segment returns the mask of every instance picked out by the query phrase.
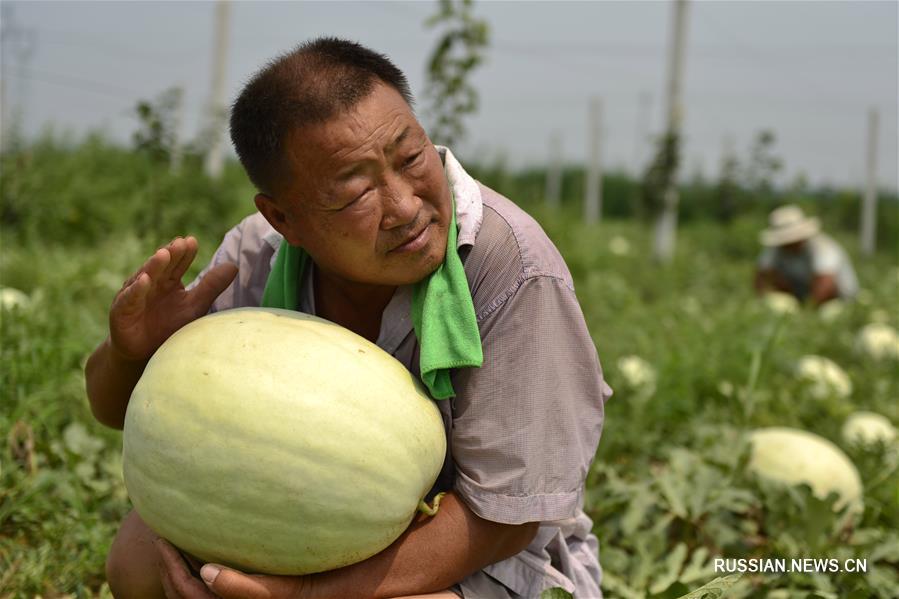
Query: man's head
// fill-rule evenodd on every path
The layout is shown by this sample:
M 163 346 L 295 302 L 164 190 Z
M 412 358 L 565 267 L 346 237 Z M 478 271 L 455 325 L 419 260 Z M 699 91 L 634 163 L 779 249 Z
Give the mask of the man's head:
M 451 209 L 450 194 L 439 155 L 412 112 L 408 86 L 402 73 L 386 58 L 354 43 L 333 39 L 321 39 L 305 44 L 269 64 L 249 82 L 233 106 L 230 132 L 241 161 L 259 191 L 255 205 L 289 243 L 305 248 L 322 271 L 351 283 L 395 286 L 416 282 L 434 270 L 443 261 Z
M 820 229 L 820 224 L 817 218 L 807 217 L 797 205 L 784 205 L 772 211 L 769 217 L 769 226 L 760 233 L 760 241 L 764 246 L 777 247 L 791 253 L 801 252 L 807 241 L 818 233 Z
M 230 132 L 237 154 L 250 179 L 261 192 L 274 195 L 282 182 L 290 177 L 285 140 L 291 132 L 306 125 L 322 123 L 345 111 L 370 93 L 378 81 L 393 87 L 411 107 L 413 100 L 406 77 L 388 58 L 356 43 L 335 38 L 320 38 L 303 44 L 271 61 L 247 82 L 231 109 Z

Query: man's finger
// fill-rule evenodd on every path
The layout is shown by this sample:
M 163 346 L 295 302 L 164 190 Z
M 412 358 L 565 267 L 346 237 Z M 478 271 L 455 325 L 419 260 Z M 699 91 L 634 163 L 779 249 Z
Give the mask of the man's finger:
M 142 274 L 147 273 L 153 278 L 157 277 L 167 263 L 166 260 L 170 260 L 170 255 L 166 246 L 162 246 L 152 255 L 127 279 L 123 282 L 122 289 L 126 288 L 139 278 Z
M 199 282 L 191 291 L 192 295 L 192 302 L 195 307 L 198 314 L 205 314 L 215 300 L 231 283 L 237 274 L 238 270 L 237 266 L 231 263 L 224 263 L 216 266 L 208 271 Z
M 215 595 L 199 580 L 192 576 L 180 553 L 162 538 L 155 540 L 155 545 L 161 557 L 159 566 L 160 576 L 168 599 L 214 599 Z
M 146 262 L 140 271 L 148 274 L 154 283 L 158 282 L 162 278 L 163 274 L 171 263 L 171 254 L 169 250 L 165 248 L 161 248 L 154 253 Z
M 185 240 L 180 237 L 176 237 L 169 242 L 163 249 L 169 253 L 170 259 L 160 276 L 160 280 L 167 281 L 174 278 L 173 273 L 179 264 L 186 250 Z
M 249 575 L 213 564 L 205 564 L 201 570 L 201 575 L 210 590 L 223 599 L 289 599 L 293 597 L 298 597 L 302 578 L 292 577 Z
M 114 299 L 111 312 L 126 315 L 141 311 L 146 303 L 146 297 L 151 285 L 149 276 L 145 273 L 140 273 L 135 279 L 124 287 Z
M 177 262 L 173 264 L 169 278 L 180 281 L 196 257 L 198 249 L 198 244 L 195 238 L 188 237 L 183 240 L 181 251 L 177 258 Z

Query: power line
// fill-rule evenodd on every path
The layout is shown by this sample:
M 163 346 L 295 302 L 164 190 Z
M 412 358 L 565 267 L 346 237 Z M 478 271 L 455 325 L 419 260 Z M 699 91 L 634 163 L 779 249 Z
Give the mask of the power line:
M 8 139 L 8 133 L 11 120 L 24 121 L 24 108 L 27 104 L 27 89 L 20 85 L 14 107 L 12 120 L 9 113 L 8 87 L 9 72 L 6 57 L 11 52 L 16 57 L 20 74 L 31 59 L 35 51 L 36 35 L 34 30 L 20 27 L 16 22 L 13 10 L 9 4 L 5 4 L 0 11 L 0 68 L 0 118 L 0 146 Z
M 146 94 L 134 90 L 105 83 L 64 74 L 35 69 L 29 67 L 22 70 L 15 75 L 15 79 L 23 79 L 64 86 L 89 92 L 117 98 L 131 100 Z
M 182 60 L 186 57 L 197 60 L 201 55 L 201 49 L 197 46 L 185 50 L 173 51 L 157 51 L 149 52 L 137 50 L 133 47 L 104 40 L 98 40 L 94 34 L 82 34 L 76 31 L 54 30 L 38 28 L 34 30 L 40 34 L 42 43 L 54 45 L 60 45 L 95 51 L 102 53 L 108 57 L 137 59 L 144 62 L 158 64 L 162 61 Z

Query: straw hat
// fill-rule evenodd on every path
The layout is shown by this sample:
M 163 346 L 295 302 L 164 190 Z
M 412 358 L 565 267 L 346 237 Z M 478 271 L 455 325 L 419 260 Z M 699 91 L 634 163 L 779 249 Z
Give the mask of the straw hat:
M 820 229 L 820 224 L 818 219 L 814 217 L 806 217 L 800 208 L 795 205 L 786 205 L 773 210 L 769 217 L 769 227 L 761 232 L 759 237 L 762 245 L 769 246 L 780 246 L 806 240 L 817 234 Z

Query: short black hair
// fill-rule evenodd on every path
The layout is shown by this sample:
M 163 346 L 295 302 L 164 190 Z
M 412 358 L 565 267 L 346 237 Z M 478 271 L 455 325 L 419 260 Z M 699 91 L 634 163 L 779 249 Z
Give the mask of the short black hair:
M 322 123 L 351 108 L 371 93 L 378 81 L 396 89 L 411 108 L 413 100 L 406 77 L 387 57 L 354 42 L 332 37 L 322 37 L 304 43 L 271 61 L 250 79 L 233 104 L 230 119 L 230 135 L 238 156 L 251 181 L 263 193 L 271 195 L 277 191 L 285 177 L 290 175 L 283 150 L 285 140 L 290 133 L 305 125 Z

